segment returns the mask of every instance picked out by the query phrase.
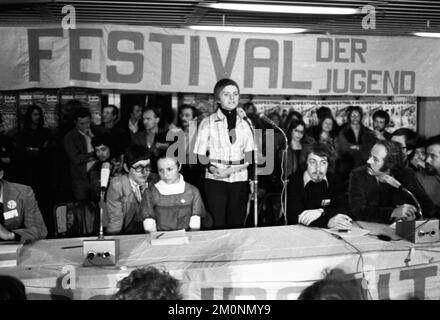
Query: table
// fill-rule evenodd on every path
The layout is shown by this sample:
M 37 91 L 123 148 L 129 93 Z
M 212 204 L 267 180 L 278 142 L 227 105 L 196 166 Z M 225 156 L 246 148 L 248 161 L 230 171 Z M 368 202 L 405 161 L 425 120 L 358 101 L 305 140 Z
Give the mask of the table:
M 182 282 L 182 291 L 185 299 L 296 299 L 301 291 L 315 281 L 322 278 L 324 269 L 338 267 L 358 277 L 362 277 L 362 267 L 359 263 L 360 254 L 350 245 L 323 230 L 296 225 L 286 226 L 189 232 L 190 243 L 185 245 L 151 246 L 149 234 L 107 237 L 120 239 L 121 251 L 115 267 L 82 267 L 83 255 L 82 248 L 60 249 L 66 246 L 82 245 L 83 238 L 41 240 L 26 246 L 22 249 L 17 267 L 0 269 L 0 274 L 7 274 L 17 277 L 23 281 L 30 299 L 109 299 L 117 290 L 116 283 L 137 267 L 150 265 L 165 268 Z M 372 234 L 345 239 L 362 252 L 364 262 L 363 269 L 372 299 L 404 299 L 414 295 L 423 299 L 439 299 L 440 295 L 438 270 L 440 263 L 440 243 L 416 245 L 404 240 L 400 240 L 388 226 L 371 223 L 360 223 Z M 374 234 L 387 233 L 397 240 L 388 242 L 377 239 Z

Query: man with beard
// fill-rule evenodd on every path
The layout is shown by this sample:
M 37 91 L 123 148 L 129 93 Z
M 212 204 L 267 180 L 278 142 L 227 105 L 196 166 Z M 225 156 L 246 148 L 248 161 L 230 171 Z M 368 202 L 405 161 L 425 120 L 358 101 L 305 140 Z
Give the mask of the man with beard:
M 304 154 L 306 168 L 293 173 L 289 178 L 288 189 L 288 211 L 287 216 L 288 224 L 302 224 L 307 226 L 329 228 L 349 229 L 351 226 L 351 218 L 347 215 L 348 209 L 345 208 L 344 193 L 341 188 L 341 184 L 331 172 L 333 167 L 334 156 L 328 145 L 321 143 L 314 143 L 307 148 Z
M 417 177 L 422 186 L 429 197 L 436 206 L 440 207 L 440 135 L 429 138 L 426 144 L 426 149 L 425 172 L 417 172 Z
M 391 134 L 385 130 L 386 126 L 388 125 L 390 121 L 390 117 L 388 113 L 386 111 L 382 110 L 376 110 L 372 116 L 373 120 L 373 127 L 374 131 L 373 131 L 375 135 L 378 140 L 388 140 L 391 138 Z
M 397 143 L 392 141 L 382 140 L 376 143 L 373 147 L 366 165 L 360 167 L 353 170 L 350 176 L 349 189 L 349 203 L 351 208 L 351 212 L 357 220 L 390 224 L 395 220 L 400 220 L 411 221 L 417 218 L 417 209 L 411 198 L 403 191 L 399 187 L 400 185 L 412 192 L 420 203 L 425 217 L 430 217 L 435 215 L 434 207 L 432 202 L 428 197 L 421 186 L 418 182 L 413 171 L 409 168 L 404 167 L 401 146 Z

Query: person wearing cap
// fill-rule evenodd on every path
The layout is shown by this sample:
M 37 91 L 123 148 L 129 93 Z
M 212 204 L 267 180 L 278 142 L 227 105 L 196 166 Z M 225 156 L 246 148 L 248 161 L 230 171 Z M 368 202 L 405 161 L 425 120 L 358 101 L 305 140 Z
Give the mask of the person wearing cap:
M 202 164 L 206 165 L 205 178 L 205 190 L 208 210 L 212 213 L 214 221 L 214 228 L 237 227 L 243 227 L 246 215 L 249 188 L 248 183 L 248 173 L 247 168 L 252 160 L 252 152 L 254 148 L 253 134 L 249 125 L 236 109 L 239 103 L 239 88 L 237 83 L 230 79 L 220 79 L 214 87 L 214 98 L 217 105 L 217 111 L 201 121 L 197 135 L 194 150 Z
M 151 153 L 142 146 L 130 146 L 125 153 L 123 166 L 127 174 L 116 176 L 110 181 L 106 199 L 103 224 L 106 228 L 106 234 L 133 234 L 144 233 L 143 218 L 140 210 L 143 197 L 147 188 L 159 181 L 158 175 L 151 172 Z
M 0 240 L 7 241 L 17 241 L 23 243 L 29 243 L 46 237 L 48 232 L 39 208 L 33 191 L 31 187 L 20 184 L 9 182 L 3 179 L 4 171 L 3 165 L 0 161 Z

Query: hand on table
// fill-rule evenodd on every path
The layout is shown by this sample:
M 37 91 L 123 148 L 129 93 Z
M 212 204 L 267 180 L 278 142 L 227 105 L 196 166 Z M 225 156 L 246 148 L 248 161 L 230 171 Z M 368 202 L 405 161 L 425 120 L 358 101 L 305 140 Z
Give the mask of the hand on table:
M 337 214 L 329 220 L 328 224 L 328 228 L 347 229 L 351 229 L 352 225 L 352 221 L 350 217 L 344 214 Z
M 309 225 L 314 221 L 317 219 L 322 215 L 323 211 L 322 209 L 314 209 L 310 210 L 305 210 L 299 215 L 298 219 L 298 223 L 308 226 Z
M 15 238 L 15 234 L 7 230 L 4 226 L 0 224 L 0 239 L 3 240 L 13 240 Z

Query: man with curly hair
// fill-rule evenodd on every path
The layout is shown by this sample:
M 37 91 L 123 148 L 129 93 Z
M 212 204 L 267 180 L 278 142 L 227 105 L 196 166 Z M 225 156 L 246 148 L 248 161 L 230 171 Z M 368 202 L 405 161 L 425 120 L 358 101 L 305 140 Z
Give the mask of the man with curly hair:
M 161 270 L 151 266 L 150 267 L 135 269 L 125 278 L 118 282 L 119 291 L 114 295 L 113 299 L 118 300 L 181 300 L 182 296 L 180 292 L 180 285 L 178 280 L 173 277 L 165 270 Z

